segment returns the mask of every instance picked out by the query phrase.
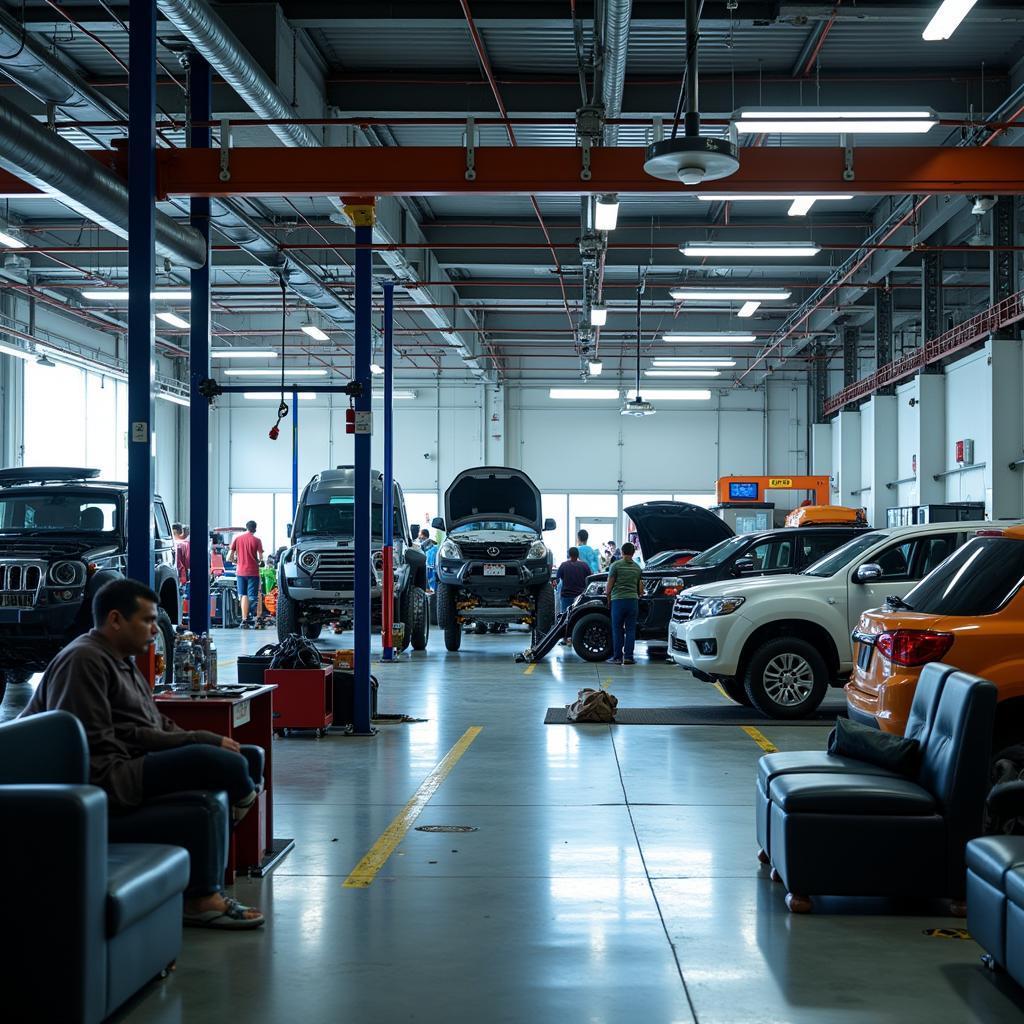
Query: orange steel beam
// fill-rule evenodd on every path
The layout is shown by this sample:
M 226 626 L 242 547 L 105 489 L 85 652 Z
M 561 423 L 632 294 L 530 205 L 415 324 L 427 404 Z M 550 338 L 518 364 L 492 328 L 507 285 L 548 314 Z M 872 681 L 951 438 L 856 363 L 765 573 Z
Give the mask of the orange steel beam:
M 644 173 L 642 147 L 594 148 L 591 158 L 592 178 L 581 180 L 581 151 L 573 147 L 479 147 L 475 152 L 475 180 L 466 181 L 465 150 L 455 147 L 285 149 L 256 147 L 231 149 L 229 179 L 221 181 L 218 150 L 165 149 L 157 152 L 159 196 L 280 196 L 504 194 L 675 193 L 752 192 L 890 194 L 1024 194 L 1019 150 L 1012 148 L 865 147 L 854 151 L 855 181 L 843 181 L 843 151 L 836 147 L 750 147 L 743 150 L 740 170 L 733 177 L 691 188 L 653 178 Z
M 730 476 L 718 478 L 716 489 L 717 500 L 720 504 L 745 502 L 756 503 L 765 502 L 765 495 L 768 490 L 800 490 L 813 491 L 815 504 L 824 505 L 829 503 L 830 483 L 828 476 L 786 475 L 773 475 Z M 738 499 L 729 496 L 730 484 L 757 484 L 757 497 Z

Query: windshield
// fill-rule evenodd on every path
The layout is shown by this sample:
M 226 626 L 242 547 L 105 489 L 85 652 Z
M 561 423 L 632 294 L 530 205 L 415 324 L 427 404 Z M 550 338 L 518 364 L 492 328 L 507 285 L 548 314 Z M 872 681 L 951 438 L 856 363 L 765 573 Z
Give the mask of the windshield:
M 117 531 L 119 523 L 119 502 L 113 495 L 101 496 L 94 493 L 55 492 L 28 494 L 13 494 L 0 496 L 0 528 L 3 532 L 106 533 Z
M 331 498 L 329 504 L 315 504 L 305 506 L 301 525 L 301 536 L 325 536 L 350 538 L 354 536 L 353 518 L 354 512 L 354 499 L 349 496 L 337 496 Z M 382 538 L 383 505 L 374 502 L 371 513 L 371 533 L 376 538 Z M 399 511 L 395 509 L 395 526 L 396 536 L 401 536 L 401 527 Z
M 864 551 L 878 543 L 881 538 L 878 534 L 871 532 L 856 537 L 806 569 L 803 574 L 818 577 L 827 577 L 832 576 L 839 572 Z
M 749 537 L 739 536 L 722 541 L 691 559 L 687 564 L 687 568 L 694 567 L 711 567 L 720 565 L 749 542 Z
M 902 605 L 912 610 L 929 614 L 957 616 L 989 615 L 999 610 L 1016 594 L 1024 581 L 1024 543 L 1006 538 L 974 538 L 952 554 L 906 595 Z
M 461 524 L 453 529 L 451 533 L 456 534 L 474 531 L 501 531 L 522 533 L 535 536 L 536 532 L 533 528 L 519 523 L 497 520 L 480 520 Z

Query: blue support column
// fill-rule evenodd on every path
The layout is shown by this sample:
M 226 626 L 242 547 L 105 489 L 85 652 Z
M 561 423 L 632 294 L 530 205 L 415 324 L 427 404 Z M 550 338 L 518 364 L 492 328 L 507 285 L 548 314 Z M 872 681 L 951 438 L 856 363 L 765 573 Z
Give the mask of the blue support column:
M 299 476 L 298 472 L 299 466 L 299 446 L 298 434 L 299 426 L 298 422 L 299 414 L 299 392 L 293 389 L 291 398 L 292 428 L 292 454 L 291 513 L 293 525 L 298 502 L 299 484 L 298 485 Z
M 393 319 L 394 285 L 386 282 L 383 287 L 384 299 L 383 317 L 384 337 L 384 370 L 383 423 L 384 439 L 383 498 L 383 527 L 385 575 L 382 603 L 382 611 L 386 605 L 393 609 L 394 577 L 393 429 Z M 392 630 L 388 627 L 393 625 L 393 616 L 382 616 L 384 621 L 382 661 L 387 662 L 395 660 Z M 410 624 L 405 622 L 404 626 L 408 631 Z M 409 538 L 402 538 L 404 544 Z
M 371 491 L 372 395 L 370 365 L 372 354 L 372 235 L 374 220 L 373 199 L 348 200 L 345 208 L 355 227 L 355 360 L 353 380 L 362 386 L 362 394 L 355 398 L 356 432 L 354 438 L 354 672 L 353 716 L 351 732 L 356 735 L 374 735 L 371 723 L 371 640 L 372 636 L 371 577 Z
M 190 201 L 191 225 L 205 239 L 207 256 L 203 267 L 191 272 L 190 329 L 190 409 L 189 413 L 190 497 L 189 516 L 190 536 L 189 626 L 193 632 L 202 633 L 210 629 L 209 598 L 210 586 L 209 529 L 209 428 L 210 404 L 199 392 L 199 382 L 210 377 L 210 199 L 193 197 Z M 212 116 L 212 72 L 205 59 L 196 53 L 192 58 L 189 76 L 189 107 L 192 121 L 209 122 Z M 211 144 L 211 130 L 205 126 L 190 127 L 189 146 L 208 148 Z
M 154 572 L 154 523 L 153 502 L 155 471 L 153 448 L 154 397 L 154 322 L 151 296 L 155 280 L 155 238 L 156 0 L 130 0 L 129 66 L 129 124 L 128 161 L 130 186 L 128 263 L 129 279 L 128 328 L 128 447 L 127 576 L 152 585 Z

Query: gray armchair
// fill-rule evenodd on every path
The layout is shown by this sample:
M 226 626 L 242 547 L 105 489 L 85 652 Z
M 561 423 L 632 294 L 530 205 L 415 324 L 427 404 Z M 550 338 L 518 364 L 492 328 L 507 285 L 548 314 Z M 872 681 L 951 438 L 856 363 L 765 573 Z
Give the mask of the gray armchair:
M 181 847 L 143 843 L 113 844 L 108 841 L 107 798 L 101 789 L 88 785 L 87 739 L 78 720 L 67 712 L 53 711 L 0 725 L 0 826 L 5 840 L 0 846 L 0 875 L 8 881 L 4 909 L 10 932 L 0 964 L 0 988 L 31 994 L 32 1020 L 65 1024 L 93 1024 L 104 1019 L 178 957 L 182 938 L 182 894 L 189 880 L 189 856 Z

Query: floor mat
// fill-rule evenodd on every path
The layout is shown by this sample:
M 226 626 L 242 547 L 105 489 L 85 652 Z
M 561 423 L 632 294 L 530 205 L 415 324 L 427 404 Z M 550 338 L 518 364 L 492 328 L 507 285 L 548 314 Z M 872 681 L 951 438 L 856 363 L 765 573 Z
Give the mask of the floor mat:
M 697 725 L 720 726 L 818 726 L 829 725 L 838 717 L 846 717 L 845 705 L 831 705 L 819 707 L 814 713 L 805 718 L 789 720 L 768 719 L 755 710 L 736 704 L 728 706 L 700 706 L 653 708 L 638 708 L 618 707 L 615 725 Z M 567 720 L 565 707 L 548 708 L 543 724 L 578 724 Z

